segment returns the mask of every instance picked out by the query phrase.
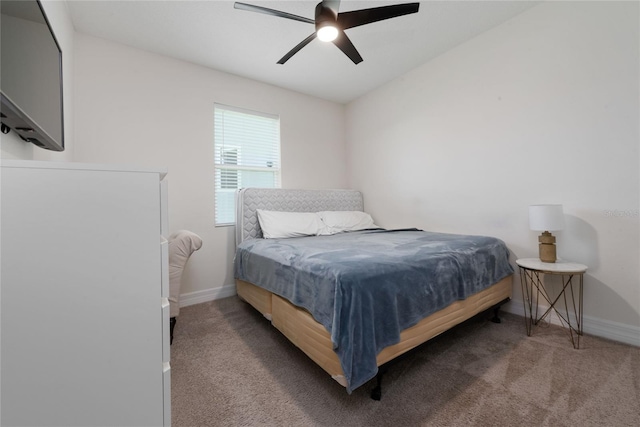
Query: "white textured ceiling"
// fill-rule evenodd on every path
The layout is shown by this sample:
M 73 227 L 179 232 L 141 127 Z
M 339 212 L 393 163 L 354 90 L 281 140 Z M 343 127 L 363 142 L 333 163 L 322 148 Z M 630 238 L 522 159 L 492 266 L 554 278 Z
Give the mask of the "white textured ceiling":
M 275 63 L 286 53 L 314 31 L 314 25 L 233 8 L 233 1 L 200 1 L 186 0 L 164 1 L 105 1 L 67 0 L 73 23 L 77 31 L 139 48 L 336 102 L 346 103 L 399 76 L 485 31 L 502 23 L 538 3 L 534 1 L 422 1 L 418 13 L 345 30 L 365 61 L 355 66 L 334 44 L 314 40 L 283 65 Z M 313 19 L 316 1 L 286 1 L 242 0 L 247 3 L 284 11 Z M 341 12 L 410 1 L 362 1 L 341 1 Z

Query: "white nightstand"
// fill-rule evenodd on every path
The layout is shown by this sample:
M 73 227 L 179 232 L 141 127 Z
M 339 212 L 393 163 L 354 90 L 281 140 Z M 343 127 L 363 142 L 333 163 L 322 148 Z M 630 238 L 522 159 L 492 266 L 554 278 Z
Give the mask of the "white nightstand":
M 582 333 L 583 280 L 583 276 L 588 267 L 582 264 L 559 260 L 555 263 L 546 263 L 537 258 L 524 258 L 516 261 L 520 269 L 520 273 L 523 297 L 527 335 L 531 336 L 533 325 L 537 325 L 542 320 L 553 310 L 558 316 L 563 324 L 567 325 L 574 348 L 579 348 L 580 337 Z M 552 300 L 540 276 L 541 274 L 550 275 L 557 275 L 561 277 L 562 287 L 556 297 Z M 538 304 L 541 296 L 550 305 L 543 314 L 538 317 Z M 564 302 L 564 313 L 555 307 L 561 298 Z M 573 322 L 569 312 L 570 304 L 573 308 Z M 573 283 L 575 276 L 577 283 Z

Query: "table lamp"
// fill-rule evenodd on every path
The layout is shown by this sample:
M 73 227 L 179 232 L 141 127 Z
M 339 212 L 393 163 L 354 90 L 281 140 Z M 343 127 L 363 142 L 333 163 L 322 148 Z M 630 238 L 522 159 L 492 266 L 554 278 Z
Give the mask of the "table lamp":
M 540 231 L 544 232 L 539 237 L 539 257 L 542 262 L 551 263 L 555 263 L 557 259 L 556 252 L 555 237 L 550 232 L 564 229 L 564 217 L 562 205 L 556 204 L 543 204 L 541 205 L 533 205 L 529 206 L 529 215 L 530 229 L 536 231 Z

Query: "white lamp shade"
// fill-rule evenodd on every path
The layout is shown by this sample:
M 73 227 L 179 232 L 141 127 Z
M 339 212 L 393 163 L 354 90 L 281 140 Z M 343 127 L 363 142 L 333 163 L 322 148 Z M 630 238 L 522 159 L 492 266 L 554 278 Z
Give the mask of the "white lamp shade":
M 529 206 L 529 215 L 530 229 L 537 231 L 549 231 L 562 230 L 564 227 L 564 217 L 562 204 L 543 204 L 541 205 L 533 205 Z

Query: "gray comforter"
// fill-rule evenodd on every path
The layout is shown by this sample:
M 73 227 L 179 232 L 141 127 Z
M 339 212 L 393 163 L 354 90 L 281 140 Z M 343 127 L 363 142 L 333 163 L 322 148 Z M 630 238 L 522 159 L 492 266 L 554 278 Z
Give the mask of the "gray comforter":
M 281 239 L 253 239 L 242 242 L 237 249 L 235 260 L 235 277 L 264 288 L 308 310 L 329 332 L 348 384 L 347 389 L 349 393 L 375 376 L 377 372 L 376 356 L 385 347 L 399 342 L 401 331 L 416 324 L 422 319 L 457 300 L 461 300 L 480 291 L 513 273 L 507 248 L 501 240 L 490 237 L 456 235 L 412 230 L 377 230 L 346 233 L 334 235 Z

